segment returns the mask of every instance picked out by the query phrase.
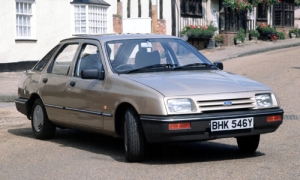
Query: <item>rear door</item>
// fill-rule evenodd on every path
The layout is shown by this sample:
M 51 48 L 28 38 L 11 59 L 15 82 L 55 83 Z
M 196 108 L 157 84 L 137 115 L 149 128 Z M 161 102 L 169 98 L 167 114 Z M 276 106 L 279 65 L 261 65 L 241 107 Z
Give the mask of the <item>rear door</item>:
M 79 55 L 76 62 L 75 67 L 72 71 L 72 77 L 68 78 L 67 85 L 66 111 L 68 112 L 67 122 L 72 124 L 79 125 L 83 127 L 87 127 L 95 129 L 99 129 L 103 128 L 102 105 L 102 95 L 105 82 L 104 80 L 94 79 L 81 79 L 81 71 L 87 69 L 96 69 L 102 71 L 103 66 L 100 44 L 98 41 L 90 40 L 85 40 L 80 48 Z
M 67 94 L 66 85 L 68 81 L 71 67 L 74 59 L 76 56 L 79 45 L 79 42 L 70 41 L 61 45 L 59 50 L 52 61 L 47 70 L 47 73 L 42 74 L 40 81 L 41 86 L 40 90 L 40 94 L 42 98 L 44 104 L 46 108 L 49 119 L 56 121 L 65 121 L 67 116 L 64 108 L 66 104 L 66 96 Z

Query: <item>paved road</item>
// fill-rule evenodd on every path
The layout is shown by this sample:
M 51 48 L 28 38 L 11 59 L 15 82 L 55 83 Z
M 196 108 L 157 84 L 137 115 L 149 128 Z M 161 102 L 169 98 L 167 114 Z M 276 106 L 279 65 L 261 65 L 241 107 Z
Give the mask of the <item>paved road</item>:
M 30 123 L 24 116 L 16 112 L 13 106 L 0 107 L 0 179 L 231 179 L 300 179 L 300 145 L 299 141 L 300 133 L 300 107 L 299 103 L 300 87 L 300 81 L 299 48 L 290 48 L 242 58 L 224 61 L 225 70 L 246 76 L 266 84 L 275 91 L 287 115 L 283 125 L 274 133 L 262 135 L 260 145 L 256 154 L 249 156 L 239 153 L 234 139 L 224 139 L 205 142 L 187 143 L 179 143 L 153 146 L 146 162 L 142 163 L 125 163 L 121 140 L 105 136 L 85 133 L 69 130 L 58 130 L 54 139 L 47 141 L 35 140 L 31 132 Z

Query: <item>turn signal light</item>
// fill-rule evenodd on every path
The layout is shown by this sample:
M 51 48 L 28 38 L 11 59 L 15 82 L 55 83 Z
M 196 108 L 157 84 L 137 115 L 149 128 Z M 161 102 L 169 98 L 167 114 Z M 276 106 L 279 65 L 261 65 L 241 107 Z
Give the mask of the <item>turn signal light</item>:
M 176 130 L 187 129 L 191 129 L 191 125 L 189 121 L 188 123 L 173 123 L 169 124 L 168 128 L 170 129 L 168 130 Z
M 270 116 L 267 116 L 267 122 L 272 122 L 281 121 L 282 120 L 282 116 L 280 115 L 274 115 Z

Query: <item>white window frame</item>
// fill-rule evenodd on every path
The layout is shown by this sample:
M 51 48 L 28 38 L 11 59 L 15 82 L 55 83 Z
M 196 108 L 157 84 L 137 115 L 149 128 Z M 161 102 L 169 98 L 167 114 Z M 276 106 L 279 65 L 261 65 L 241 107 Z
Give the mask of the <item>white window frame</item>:
M 106 34 L 108 30 L 108 22 L 107 24 L 108 19 L 107 15 L 108 9 L 108 7 L 106 6 L 90 4 L 75 4 L 73 5 L 72 22 L 72 34 L 74 35 L 89 34 Z M 76 7 L 84 7 L 86 11 L 84 11 L 80 8 L 79 12 L 75 11 Z M 81 31 L 83 30 L 85 26 L 85 32 Z M 79 28 L 79 31 L 76 31 L 76 28 Z M 77 22 L 75 21 L 81 21 L 79 22 L 75 23 Z
M 18 40 L 36 40 L 36 4 L 35 0 L 15 0 L 14 3 L 15 3 L 14 8 L 15 6 L 15 24 L 15 39 Z M 32 5 L 31 6 L 31 12 L 24 12 L 25 9 L 28 10 L 28 4 Z M 23 12 L 20 11 L 20 5 L 23 4 Z M 24 31 L 24 28 L 27 28 L 26 32 L 28 33 L 24 34 L 20 33 Z M 19 4 L 19 8 L 17 7 Z M 24 6 L 25 4 L 26 6 L 26 7 Z M 18 11 L 19 9 L 19 13 Z

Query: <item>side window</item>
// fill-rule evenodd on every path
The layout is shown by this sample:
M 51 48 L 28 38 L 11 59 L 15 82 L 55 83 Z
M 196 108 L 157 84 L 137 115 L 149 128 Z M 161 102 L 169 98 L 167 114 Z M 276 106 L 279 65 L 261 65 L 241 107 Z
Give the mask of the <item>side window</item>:
M 81 72 L 82 70 L 91 69 L 96 69 L 100 71 L 102 66 L 102 64 L 100 52 L 97 46 L 95 45 L 88 44 L 84 44 L 82 47 L 79 58 L 77 61 L 75 71 L 74 76 L 79 77 L 81 76 Z
M 51 51 L 46 54 L 47 55 L 43 57 L 43 59 L 38 62 L 33 68 L 33 70 L 40 71 L 42 71 L 46 65 L 49 61 L 52 56 L 58 48 L 60 46 L 58 45 L 54 47 Z
M 78 44 L 68 44 L 70 45 L 65 45 L 60 52 L 56 57 L 54 60 L 52 69 L 51 73 L 61 75 L 67 75 L 69 71 L 73 59 L 75 54 L 78 47 Z

